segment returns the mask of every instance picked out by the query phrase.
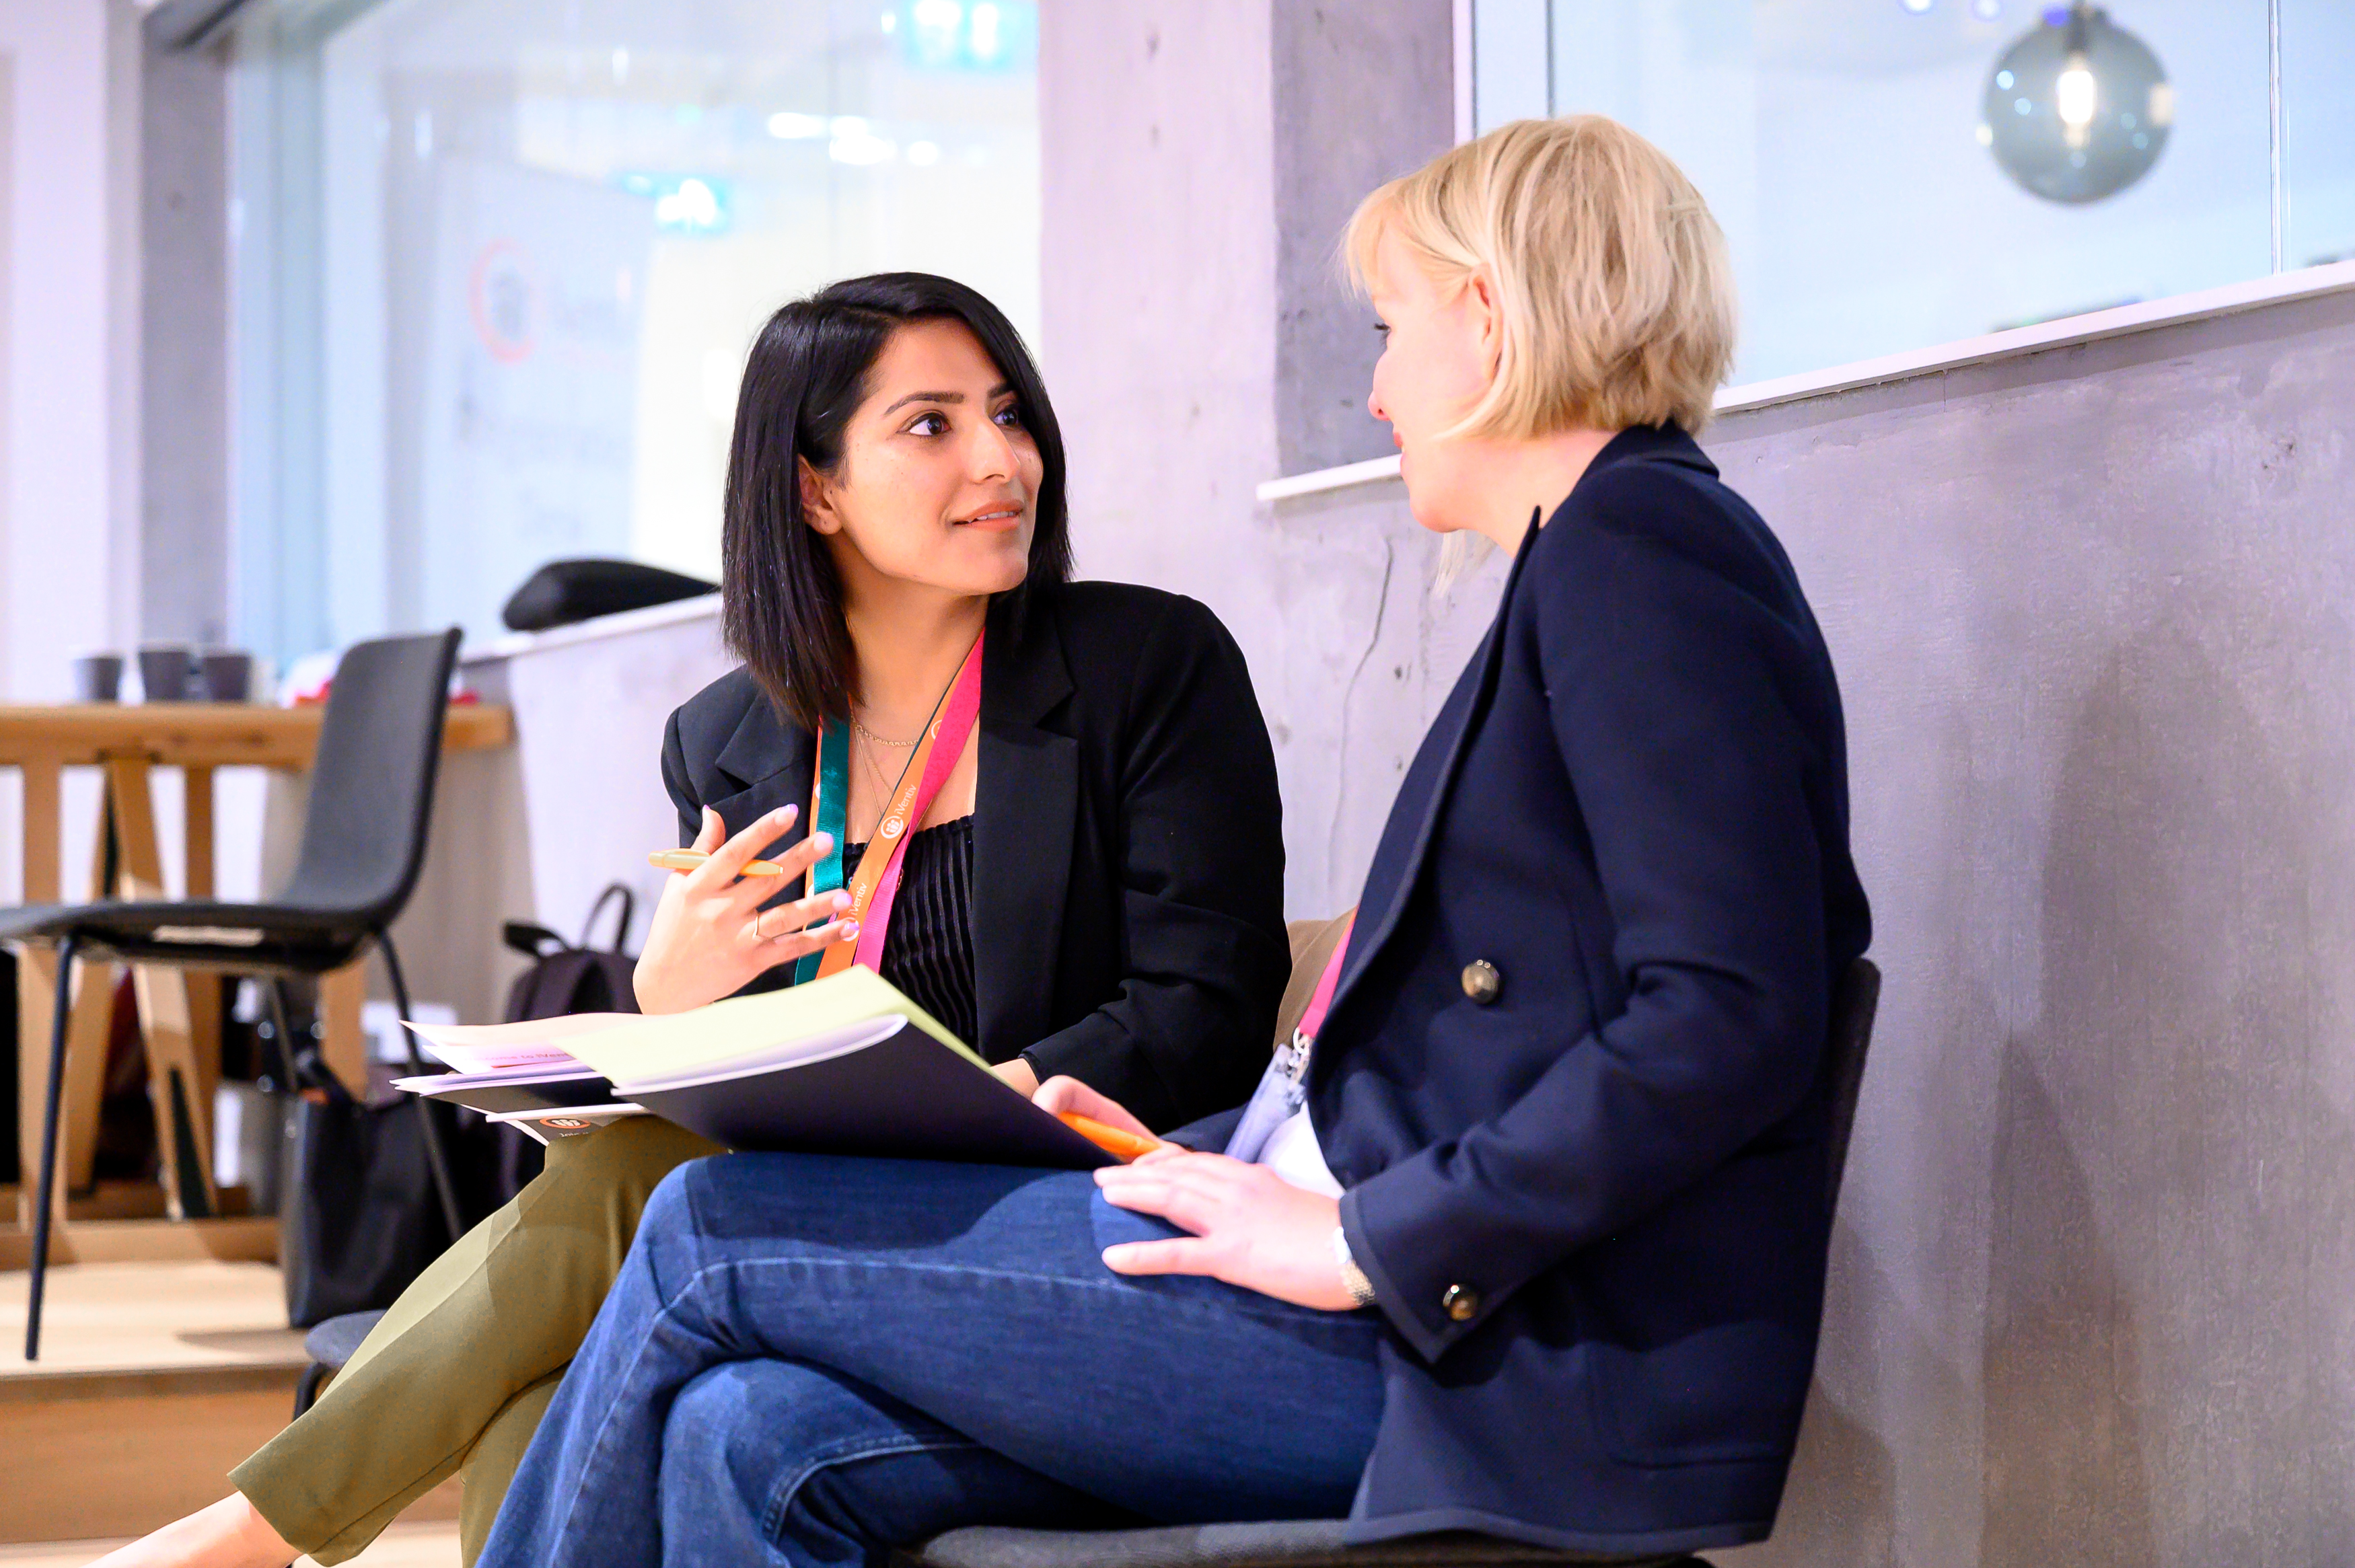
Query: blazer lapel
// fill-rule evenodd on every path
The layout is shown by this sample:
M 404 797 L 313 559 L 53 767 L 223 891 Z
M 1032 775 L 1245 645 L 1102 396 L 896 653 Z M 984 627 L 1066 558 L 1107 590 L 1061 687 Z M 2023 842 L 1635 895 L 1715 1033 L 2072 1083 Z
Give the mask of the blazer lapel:
M 993 1060 L 1011 1055 L 1048 1033 L 1078 812 L 1080 765 L 1078 741 L 1038 726 L 1074 689 L 1052 614 L 1046 605 L 1031 605 L 1024 626 L 1012 614 L 993 609 L 984 662 L 971 903 L 976 1010 L 981 1039 L 974 1044 Z
M 1444 744 L 1444 758 L 1420 809 L 1415 830 L 1378 912 L 1360 907 L 1359 923 L 1331 1007 L 1336 1011 L 1395 929 L 1419 874 L 1469 739 L 1493 695 L 1503 647 L 1502 630 L 1516 585 L 1540 531 L 1534 515 L 1499 598 L 1497 611 L 1475 659 L 1476 673 L 1469 672 L 1436 720 L 1429 744 Z M 1368 887 L 1379 885 L 1369 871 Z M 1402 800 L 1394 810 L 1411 808 Z
M 815 768 L 815 740 L 810 732 L 777 715 L 765 696 L 751 705 L 714 761 L 719 771 L 742 787 L 735 792 L 705 802 L 719 813 L 730 838 L 765 812 L 793 804 L 806 815 Z M 766 848 L 778 853 L 802 841 L 811 828 L 799 815 L 784 834 Z
M 1433 739 L 1444 725 L 1455 726 L 1447 737 L 1445 759 L 1436 776 L 1395 879 L 1390 883 L 1380 915 L 1369 923 L 1364 908 L 1333 1003 L 1336 1007 L 1391 934 L 1415 883 L 1462 758 L 1465 745 L 1493 694 L 1502 651 L 1502 630 L 1518 580 L 1540 534 L 1540 516 L 1535 514 L 1514 559 L 1494 619 L 1477 657 L 1477 677 L 1459 684 L 1460 705 L 1454 700 L 1434 723 Z M 1618 462 L 1646 460 L 1666 461 L 1714 476 L 1718 471 L 1688 434 L 1674 426 L 1628 428 L 1615 435 L 1581 473 L 1579 483 Z M 1366 884 L 1369 889 L 1378 885 L 1374 872 L 1381 870 L 1380 853 Z

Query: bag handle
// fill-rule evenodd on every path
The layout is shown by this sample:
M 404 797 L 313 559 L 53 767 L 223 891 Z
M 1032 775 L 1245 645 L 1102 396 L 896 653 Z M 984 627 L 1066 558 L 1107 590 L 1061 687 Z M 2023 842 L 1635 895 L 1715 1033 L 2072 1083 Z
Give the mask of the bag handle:
M 583 950 L 591 950 L 591 936 L 599 916 L 609 902 L 617 896 L 620 900 L 620 917 L 614 928 L 611 951 L 620 955 L 634 914 L 634 895 L 626 884 L 617 881 L 609 885 L 600 893 L 584 922 L 581 937 L 577 946 Z
M 566 944 L 557 932 L 531 922 L 510 920 L 502 925 L 502 939 L 506 947 L 536 961 L 545 959 L 552 952 L 564 950 Z

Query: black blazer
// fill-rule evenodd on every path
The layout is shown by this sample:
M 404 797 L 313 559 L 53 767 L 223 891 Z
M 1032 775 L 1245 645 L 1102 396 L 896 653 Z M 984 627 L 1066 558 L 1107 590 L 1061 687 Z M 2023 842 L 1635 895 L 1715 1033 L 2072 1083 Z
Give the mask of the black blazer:
M 1362 1538 L 1462 1528 L 1602 1552 L 1678 1552 L 1757 1540 L 1771 1529 L 1811 1375 L 1827 1253 L 1825 1047 L 1832 982 L 1869 944 L 1868 906 L 1849 860 L 1843 717 L 1830 660 L 1789 563 L 1774 536 L 1682 432 L 1638 428 L 1614 438 L 1515 560 L 1497 620 L 1412 762 L 1370 866 L 1348 962 L 1312 1065 L 1311 1113 L 1343 1198 L 1344 1229 L 1387 1317 L 1385 1408 L 1356 1510 Z
M 1138 586 L 1080 582 L 1035 593 L 1024 617 L 993 606 L 984 662 L 971 904 L 980 1054 L 994 1063 L 1022 1054 L 1040 1077 L 1067 1073 L 1120 1101 L 1149 1126 L 1164 1129 L 1249 1096 L 1268 1058 L 1274 1012 L 1288 974 L 1280 805 L 1273 752 L 1241 653 L 1217 617 L 1197 601 Z M 688 843 L 708 804 L 735 833 L 763 813 L 793 803 L 806 815 L 816 748 L 812 734 L 779 715 L 741 668 L 715 682 L 671 715 L 662 768 Z M 807 825 L 799 820 L 773 849 L 800 841 Z

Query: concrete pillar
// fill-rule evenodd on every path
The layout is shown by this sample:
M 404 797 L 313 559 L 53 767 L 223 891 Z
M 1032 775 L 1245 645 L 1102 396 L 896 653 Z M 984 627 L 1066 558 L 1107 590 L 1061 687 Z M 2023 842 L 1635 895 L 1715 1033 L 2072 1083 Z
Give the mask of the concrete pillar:
M 1249 656 L 1284 780 L 1289 900 L 1295 915 L 1329 912 L 1352 899 L 1401 768 L 1487 615 L 1432 603 L 1425 587 L 1433 546 L 1392 493 L 1367 504 L 1262 506 L 1252 493 L 1262 480 L 1388 451 L 1387 433 L 1361 408 L 1376 344 L 1370 313 L 1347 296 L 1330 265 L 1340 225 L 1365 192 L 1447 146 L 1454 126 L 1449 0 L 1342 6 L 1292 0 L 1057 0 L 1041 18 L 1040 100 L 1043 189 L 1043 362 L 1071 452 L 1074 534 L 1082 574 L 1156 584 L 1200 598 L 1223 618 Z
M 143 282 L 140 318 L 143 478 L 140 588 L 142 633 L 149 639 L 218 643 L 228 638 L 229 351 L 227 68 L 218 48 L 161 50 L 150 43 L 144 51 L 141 138 L 144 164 L 141 190 Z
M 1454 140 L 1454 16 L 1448 0 L 1418 0 L 1376 5 L 1309 4 L 1289 0 L 1273 7 L 1277 325 L 1276 424 L 1281 472 L 1295 473 L 1387 455 L 1394 450 L 1388 430 L 1364 408 L 1369 378 L 1380 347 L 1367 308 L 1341 287 L 1337 242 L 1345 223 L 1365 194 L 1443 152 Z

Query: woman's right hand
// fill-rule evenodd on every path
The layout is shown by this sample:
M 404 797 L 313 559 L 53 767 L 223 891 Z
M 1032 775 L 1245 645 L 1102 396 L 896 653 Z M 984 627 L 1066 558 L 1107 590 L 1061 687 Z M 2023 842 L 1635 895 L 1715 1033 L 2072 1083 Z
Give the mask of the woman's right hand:
M 1074 1077 L 1060 1075 L 1046 1079 L 1031 1097 L 1035 1105 L 1052 1113 L 1072 1113 L 1137 1136 L 1157 1140 L 1157 1136 L 1123 1106 Z
M 725 825 L 717 812 L 704 808 L 701 829 L 692 847 L 709 856 L 698 869 L 671 874 L 654 914 L 646 943 L 634 973 L 634 989 L 641 1012 L 650 1014 L 681 1012 L 732 995 L 768 969 L 828 946 L 857 939 L 857 922 L 843 920 L 812 930 L 819 922 L 832 920 L 851 905 L 848 894 L 837 889 L 761 911 L 761 903 L 779 891 L 780 878 L 740 875 L 742 866 L 791 827 L 798 810 L 791 805 L 760 818 L 724 842 Z M 784 872 L 783 885 L 801 879 L 831 845 L 830 836 L 817 832 L 775 858 Z

